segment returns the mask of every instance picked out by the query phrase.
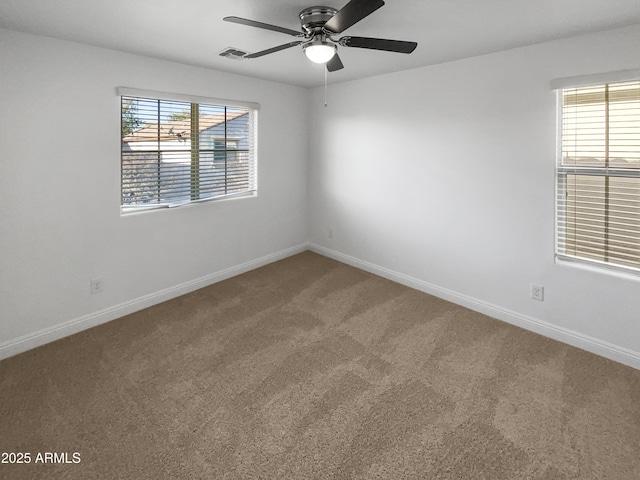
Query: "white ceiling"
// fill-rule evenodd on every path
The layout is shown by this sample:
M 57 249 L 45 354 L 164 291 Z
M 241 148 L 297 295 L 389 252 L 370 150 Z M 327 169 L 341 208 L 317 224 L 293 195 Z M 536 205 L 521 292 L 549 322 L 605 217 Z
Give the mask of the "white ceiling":
M 217 55 L 227 46 L 253 52 L 290 42 L 294 37 L 266 30 L 224 22 L 224 16 L 237 16 L 299 30 L 298 13 L 304 8 L 319 4 L 342 8 L 347 0 L 226 0 L 1 0 L 0 5 L 0 27 L 64 39 L 91 45 L 307 87 L 323 85 L 324 69 L 307 61 L 299 46 L 252 60 L 230 60 Z M 340 56 L 345 66 L 343 70 L 329 74 L 329 82 L 334 83 L 449 61 L 580 34 L 640 23 L 640 0 L 385 0 L 387 4 L 342 34 L 415 41 L 419 47 L 409 55 L 354 48 L 340 47 Z

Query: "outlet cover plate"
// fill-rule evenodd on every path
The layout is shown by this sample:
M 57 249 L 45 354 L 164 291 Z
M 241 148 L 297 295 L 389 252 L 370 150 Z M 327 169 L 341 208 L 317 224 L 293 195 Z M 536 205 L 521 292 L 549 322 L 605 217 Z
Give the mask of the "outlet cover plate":
M 544 288 L 542 285 L 532 284 L 530 286 L 530 295 L 532 299 L 540 301 L 544 301 Z

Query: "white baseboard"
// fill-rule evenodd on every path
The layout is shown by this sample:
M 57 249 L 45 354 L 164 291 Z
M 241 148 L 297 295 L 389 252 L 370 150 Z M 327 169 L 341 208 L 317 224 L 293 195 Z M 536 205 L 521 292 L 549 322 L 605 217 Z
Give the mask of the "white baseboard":
M 431 284 L 415 278 L 312 243 L 308 246 L 311 251 L 369 272 L 470 309 L 505 322 L 612 360 L 636 369 L 640 369 L 640 352 L 631 350 L 528 316 Z
M 125 302 L 81 317 L 16 338 L 0 344 L 0 360 L 4 359 L 79 332 L 174 298 L 221 281 L 310 249 L 306 243 L 258 258 L 218 272 Z
M 296 254 L 308 250 L 336 260 L 432 295 L 511 324 L 640 370 L 640 353 L 531 317 L 434 285 L 412 277 L 315 244 L 302 244 L 230 268 L 111 307 L 29 334 L 16 338 L 0 344 L 0 360 L 29 350 L 160 303 Z

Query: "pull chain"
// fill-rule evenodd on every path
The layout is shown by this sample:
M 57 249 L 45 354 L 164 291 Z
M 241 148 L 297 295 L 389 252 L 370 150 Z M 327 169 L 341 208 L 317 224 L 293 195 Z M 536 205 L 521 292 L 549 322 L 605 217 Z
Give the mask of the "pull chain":
M 326 109 L 327 105 L 327 70 L 326 66 L 323 68 L 324 72 L 324 106 Z

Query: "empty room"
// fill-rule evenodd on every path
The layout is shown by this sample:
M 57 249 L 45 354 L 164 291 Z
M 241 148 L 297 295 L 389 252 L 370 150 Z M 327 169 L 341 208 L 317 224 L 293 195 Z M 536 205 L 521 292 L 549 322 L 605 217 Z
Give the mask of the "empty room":
M 343 479 L 630 480 L 640 478 L 640 8 L 639 0 L 326 0 L 215 0 L 1 0 L 0 15 L 0 479 Z

